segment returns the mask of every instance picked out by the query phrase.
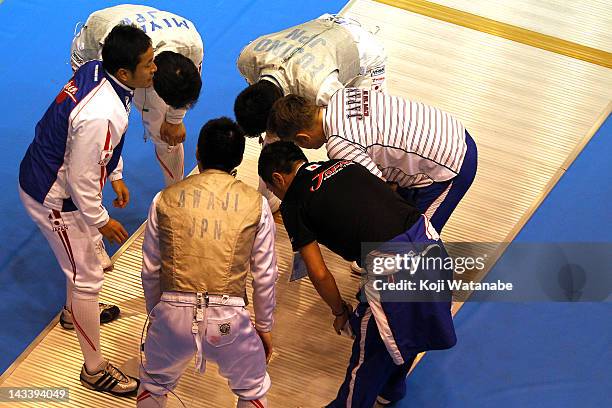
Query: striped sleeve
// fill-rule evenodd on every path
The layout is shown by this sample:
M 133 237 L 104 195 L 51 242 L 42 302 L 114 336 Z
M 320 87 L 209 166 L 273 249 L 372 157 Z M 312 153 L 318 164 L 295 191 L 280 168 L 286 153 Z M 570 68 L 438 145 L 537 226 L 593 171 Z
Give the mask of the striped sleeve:
M 337 159 L 350 160 L 359 164 L 365 167 L 373 174 L 380 178 L 384 179 L 382 173 L 372 159 L 367 153 L 363 147 L 351 141 L 348 141 L 338 136 L 334 136 L 328 139 L 327 147 L 328 157 L 331 159 Z
M 324 115 L 324 132 L 327 138 L 327 149 L 329 158 L 351 160 L 360 164 L 379 177 L 397 182 L 403 187 L 423 186 L 435 181 L 445 181 L 454 178 L 460 170 L 466 149 L 464 128 L 460 121 L 448 113 L 432 106 L 390 95 L 353 88 L 347 88 L 332 97 Z

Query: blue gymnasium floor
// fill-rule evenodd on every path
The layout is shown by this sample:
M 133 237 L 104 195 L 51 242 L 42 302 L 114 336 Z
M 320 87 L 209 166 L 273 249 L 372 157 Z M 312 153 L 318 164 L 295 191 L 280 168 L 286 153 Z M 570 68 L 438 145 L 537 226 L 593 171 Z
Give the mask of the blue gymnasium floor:
M 408 397 L 398 407 L 497 407 L 536 406 L 540 407 L 607 406 L 611 400 L 612 326 L 610 318 L 612 307 L 609 303 L 468 303 L 461 309 L 456 320 L 459 342 L 450 352 L 429 353 L 408 379 Z M 1 109 L 4 113 L 0 128 L 6 147 L 0 151 L 0 182 L 5 193 L 0 196 L 1 227 L 5 237 L 0 252 L 0 374 L 12 363 L 57 313 L 64 300 L 64 279 L 46 242 L 21 207 L 16 190 L 19 163 L 33 135 L 34 125 L 71 74 L 68 62 L 69 47 L 76 21 L 84 21 L 91 11 L 120 3 L 107 1 L 26 1 L 8 0 L 0 3 L 0 51 L 3 56 L 0 68 Z M 222 115 L 231 115 L 234 97 L 244 85 L 233 64 L 242 46 L 262 33 L 277 30 L 343 7 L 344 1 L 239 1 L 172 2 L 171 11 L 185 16 L 196 24 L 205 41 L 204 86 L 199 104 L 188 115 L 186 121 L 189 137 L 186 147 L 186 169 L 194 165 L 194 143 L 199 128 L 208 119 Z M 612 119 L 608 119 L 516 239 L 525 242 L 612 242 L 612 212 L 608 209 L 612 194 L 611 184 Z M 142 142 L 143 132 L 138 113 L 133 112 L 123 155 L 126 159 L 125 178 L 133 197 L 128 209 L 111 211 L 132 233 L 142 223 L 151 199 L 162 186 L 161 173 L 152 155 L 152 144 Z M 146 3 L 158 8 L 168 8 L 168 2 L 152 1 Z M 107 191 L 107 203 L 113 195 Z

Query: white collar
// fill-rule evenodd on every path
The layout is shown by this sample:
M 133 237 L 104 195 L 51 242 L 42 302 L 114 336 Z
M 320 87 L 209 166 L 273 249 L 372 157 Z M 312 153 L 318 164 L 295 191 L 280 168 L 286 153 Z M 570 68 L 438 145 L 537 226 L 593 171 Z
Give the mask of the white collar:
M 127 86 L 122 83 L 115 77 L 107 71 L 105 71 L 108 76 L 118 85 L 127 91 L 133 93 L 134 90 L 131 88 Z

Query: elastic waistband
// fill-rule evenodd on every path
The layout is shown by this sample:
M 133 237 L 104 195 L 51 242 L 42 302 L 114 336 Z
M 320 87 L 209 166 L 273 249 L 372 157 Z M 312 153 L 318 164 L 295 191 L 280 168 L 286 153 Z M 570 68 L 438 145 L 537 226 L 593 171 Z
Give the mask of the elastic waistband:
M 197 305 L 197 293 L 191 292 L 163 292 L 160 301 L 185 303 L 191 305 Z M 240 297 L 236 297 L 225 295 L 222 296 L 218 295 L 208 295 L 208 304 L 218 306 L 227 306 L 244 307 L 245 303 L 244 299 Z

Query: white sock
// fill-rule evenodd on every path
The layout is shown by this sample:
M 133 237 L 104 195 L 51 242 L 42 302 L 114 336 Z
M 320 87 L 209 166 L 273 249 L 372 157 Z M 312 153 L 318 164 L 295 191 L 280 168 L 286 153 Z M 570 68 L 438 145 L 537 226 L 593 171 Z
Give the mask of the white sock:
M 74 290 L 73 292 L 71 308 L 74 326 L 85 362 L 86 369 L 90 373 L 95 373 L 105 361 L 102 356 L 100 345 L 100 313 L 98 303 L 98 295 L 86 294 Z
M 166 143 L 158 145 L 155 145 L 155 152 L 161 169 L 163 174 L 166 186 L 172 185 L 183 179 L 184 173 L 184 149 L 183 144 L 170 147 Z
M 67 279 L 66 282 L 66 299 L 65 308 L 69 310 L 70 311 L 71 304 L 72 300 L 72 296 L 74 288 L 74 286 L 73 282 L 69 279 Z
M 267 408 L 268 406 L 267 400 L 266 396 L 261 397 L 261 398 L 253 400 L 244 400 L 240 398 L 238 400 L 236 408 Z

